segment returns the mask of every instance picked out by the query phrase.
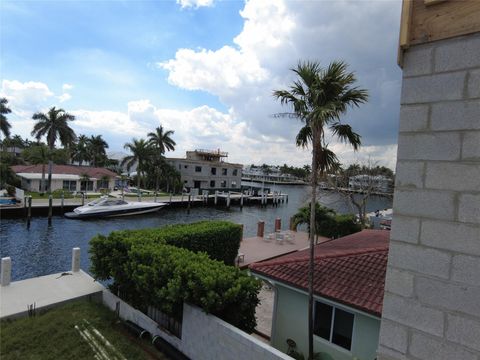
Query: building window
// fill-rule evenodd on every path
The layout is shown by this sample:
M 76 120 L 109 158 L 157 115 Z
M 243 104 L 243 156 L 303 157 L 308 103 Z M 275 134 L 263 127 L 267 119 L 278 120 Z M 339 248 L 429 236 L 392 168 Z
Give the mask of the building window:
M 97 183 L 97 188 L 100 189 L 108 189 L 109 187 L 109 180 L 105 180 L 107 179 L 103 180 L 98 180 Z
M 236 188 L 236 181 L 232 181 L 231 183 L 231 187 L 234 188 Z
M 226 168 L 222 168 L 222 175 L 225 176 L 227 175 L 227 169 Z
M 196 166 L 195 168 L 195 172 L 201 172 L 202 171 L 202 167 L 200 166 Z
M 226 181 L 221 181 L 220 183 L 220 187 L 225 188 L 226 188 Z
M 210 182 L 210 187 L 213 188 L 215 187 L 215 182 L 216 181 L 212 180 Z
M 64 180 L 63 181 L 63 189 L 69 191 L 76 191 L 76 186 L 77 182 L 76 181 Z
M 232 174 L 233 176 L 237 176 L 238 174 L 238 169 L 234 169 Z
M 216 170 L 218 170 L 214 167 L 211 168 L 211 173 L 212 175 L 216 175 Z
M 179 170 L 181 170 L 181 164 L 178 165 Z
M 188 167 L 188 165 L 184 165 L 184 168 L 187 169 Z
M 93 181 L 89 181 L 91 180 L 87 181 L 81 181 L 81 191 L 93 191 Z
M 314 330 L 314 334 L 332 343 L 348 350 L 351 350 L 352 336 L 353 330 L 354 314 L 348 312 L 332 306 L 317 301 L 315 305 Z

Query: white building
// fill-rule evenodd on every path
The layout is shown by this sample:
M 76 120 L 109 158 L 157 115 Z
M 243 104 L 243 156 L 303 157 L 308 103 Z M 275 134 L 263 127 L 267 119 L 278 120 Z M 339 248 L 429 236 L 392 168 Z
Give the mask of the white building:
M 383 192 L 390 192 L 392 187 L 392 180 L 382 175 L 373 176 L 371 175 L 361 174 L 363 175 L 358 175 L 349 177 L 349 188 L 353 190 L 365 190 L 370 189 L 374 191 Z
M 182 181 L 186 189 L 223 190 L 240 190 L 241 186 L 242 170 L 243 164 L 230 163 L 223 161 L 229 154 L 218 150 L 204 150 L 200 149 L 193 151 L 186 151 L 186 158 L 167 158 L 167 162 L 173 166 L 176 170 L 180 172 Z

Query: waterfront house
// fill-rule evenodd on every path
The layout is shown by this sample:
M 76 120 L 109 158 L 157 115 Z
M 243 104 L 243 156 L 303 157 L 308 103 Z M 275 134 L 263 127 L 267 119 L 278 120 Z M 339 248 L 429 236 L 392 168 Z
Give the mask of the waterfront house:
M 64 189 L 63 190 L 72 192 L 77 191 L 90 191 L 96 192 L 103 189 L 112 190 L 115 185 L 115 180 L 117 174 L 105 168 L 81 166 L 69 165 L 53 165 L 52 172 L 52 178 L 51 191 Z M 41 191 L 42 165 L 16 165 L 11 168 L 21 180 L 21 188 L 28 191 Z M 48 165 L 45 165 L 45 184 L 47 183 L 48 177 Z
M 364 230 L 357 233 L 315 245 L 314 312 L 314 351 L 322 354 L 322 359 L 351 360 L 355 358 L 365 360 L 375 360 L 378 344 L 389 243 L 389 232 L 384 230 Z M 264 280 L 273 286 L 275 295 L 272 320 L 271 345 L 285 353 L 288 349 L 287 338 L 295 342 L 297 351 L 308 355 L 308 281 L 309 249 L 297 252 L 251 265 L 250 269 L 253 275 Z
M 393 182 L 392 180 L 382 175 L 378 175 L 374 176 L 365 174 L 358 175 L 349 177 L 349 189 L 354 190 L 372 190 L 378 192 L 391 192 L 392 188 Z
M 205 150 L 200 149 L 186 152 L 186 158 L 167 158 L 167 162 L 171 164 L 174 168 L 180 172 L 182 181 L 186 189 L 194 189 L 214 191 L 237 190 L 238 192 L 241 188 L 242 164 L 228 163 L 224 159 L 228 157 L 228 153 L 218 150 Z

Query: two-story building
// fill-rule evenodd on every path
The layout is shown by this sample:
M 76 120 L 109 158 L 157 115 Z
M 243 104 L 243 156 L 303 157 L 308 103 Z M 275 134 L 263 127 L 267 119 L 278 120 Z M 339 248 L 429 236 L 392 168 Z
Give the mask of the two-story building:
M 167 158 L 167 160 L 176 170 L 180 172 L 182 181 L 186 189 L 219 190 L 241 190 L 242 164 L 230 163 L 224 161 L 228 156 L 228 153 L 217 150 L 200 150 L 186 151 L 186 158 Z

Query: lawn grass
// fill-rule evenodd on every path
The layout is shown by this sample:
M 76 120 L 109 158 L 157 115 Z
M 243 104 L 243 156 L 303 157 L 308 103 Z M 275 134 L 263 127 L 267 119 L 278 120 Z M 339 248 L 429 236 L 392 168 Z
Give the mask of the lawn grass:
M 50 310 L 33 318 L 23 318 L 11 321 L 7 320 L 0 323 L 0 356 L 1 360 L 26 359 L 56 359 L 94 359 L 95 354 L 89 344 L 84 340 L 75 326 L 76 325 L 81 329 L 88 329 L 92 335 L 94 326 L 116 349 L 127 360 L 146 359 L 168 359 L 145 341 L 135 338 L 126 331 L 122 324 L 118 322 L 111 311 L 102 305 L 87 300 L 70 303 Z M 114 358 L 113 351 L 109 349 L 110 358 Z

